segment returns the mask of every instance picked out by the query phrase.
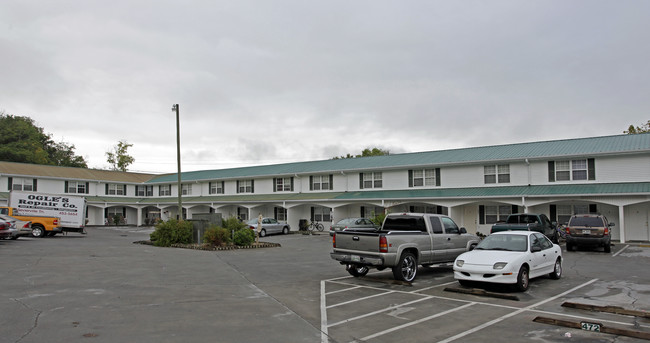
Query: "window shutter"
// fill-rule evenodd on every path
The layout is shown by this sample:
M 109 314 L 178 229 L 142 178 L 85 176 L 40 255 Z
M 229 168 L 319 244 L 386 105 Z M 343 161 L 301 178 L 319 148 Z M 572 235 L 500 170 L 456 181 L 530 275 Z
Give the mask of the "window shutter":
M 517 205 L 512 205 L 511 212 L 514 214 L 519 213 L 519 209 Z
M 596 179 L 595 170 L 595 161 L 593 158 L 589 158 L 591 159 L 588 159 L 588 180 L 594 180 Z
M 104 218 L 108 218 L 108 208 L 105 208 L 104 211 Z
M 408 170 L 408 187 L 413 187 L 413 170 Z
M 69 182 L 67 181 L 65 181 L 64 184 L 64 193 L 68 193 Z
M 12 177 L 8 177 L 8 190 L 11 191 L 12 189 L 12 182 L 13 178 Z
M 589 204 L 589 210 L 590 214 L 596 214 L 598 213 L 597 204 Z
M 277 190 L 277 178 L 273 178 L 273 192 L 276 192 Z
M 290 191 L 293 192 L 294 190 L 294 177 L 291 177 L 291 182 Z
M 126 214 L 127 210 L 126 212 L 126 207 L 123 207 L 122 210 L 124 219 L 125 217 L 126 219 Z
M 551 182 L 555 182 L 555 165 L 554 161 L 549 161 L 548 164 L 548 181 Z
M 33 179 L 33 191 L 36 192 L 37 190 L 37 179 Z
M 105 194 L 108 195 L 109 187 L 109 185 L 107 184 L 105 184 Z
M 127 186 L 125 183 L 123 186 L 123 192 L 126 197 L 127 194 Z
M 485 224 L 485 206 L 483 205 L 479 205 L 479 224 L 481 225 Z
M 550 220 L 553 221 L 557 222 L 557 212 L 556 205 L 552 204 L 549 206 L 549 210 Z
M 441 186 L 441 173 L 440 168 L 435 168 L 436 186 Z
M 241 181 L 237 180 L 236 185 L 236 189 L 237 189 L 236 193 L 240 193 L 240 182 Z
M 366 207 L 362 206 L 360 208 L 360 216 L 363 218 L 365 218 L 365 208 Z
M 276 207 L 274 207 L 274 218 L 277 219 L 278 215 L 277 217 L 278 212 L 278 208 Z
M 363 173 L 359 173 L 359 187 L 360 189 L 364 189 L 363 180 Z
M 89 194 L 89 182 L 86 182 L 85 193 L 85 194 Z
M 254 193 L 254 180 L 251 180 L 251 193 Z
M 314 221 L 314 217 L 315 211 L 314 207 L 311 207 L 311 216 L 310 220 L 313 222 Z
M 310 191 L 313 191 L 313 176 L 310 175 L 309 180 L 309 187 Z
M 333 190 L 333 174 L 330 174 L 329 177 L 329 190 Z

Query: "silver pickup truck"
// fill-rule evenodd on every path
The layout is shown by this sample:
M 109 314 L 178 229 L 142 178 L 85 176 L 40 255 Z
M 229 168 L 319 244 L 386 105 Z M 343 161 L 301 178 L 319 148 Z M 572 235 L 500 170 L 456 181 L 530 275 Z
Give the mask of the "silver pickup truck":
M 373 232 L 349 231 L 341 231 L 336 233 L 333 238 L 333 250 L 330 255 L 332 259 L 339 261 L 351 275 L 357 277 L 366 275 L 370 267 L 380 269 L 392 268 L 394 279 L 410 282 L 415 279 L 419 265 L 428 265 L 453 262 L 458 255 L 471 249 L 478 244 L 479 239 L 476 235 L 468 234 L 464 228 L 459 228 L 451 218 L 443 215 L 414 213 L 387 214 L 381 228 Z

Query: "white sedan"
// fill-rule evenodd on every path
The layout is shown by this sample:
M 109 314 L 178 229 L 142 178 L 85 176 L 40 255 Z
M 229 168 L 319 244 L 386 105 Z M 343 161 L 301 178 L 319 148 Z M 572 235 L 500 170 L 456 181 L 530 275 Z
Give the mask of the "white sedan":
M 474 250 L 462 254 L 457 257 L 453 267 L 455 279 L 462 285 L 467 285 L 473 281 L 507 284 L 514 284 L 519 291 L 527 291 L 529 284 L 529 279 L 545 275 L 549 275 L 553 279 L 560 279 L 562 272 L 562 251 L 559 245 L 553 243 L 541 233 L 532 231 L 505 231 L 489 235 L 478 244 Z

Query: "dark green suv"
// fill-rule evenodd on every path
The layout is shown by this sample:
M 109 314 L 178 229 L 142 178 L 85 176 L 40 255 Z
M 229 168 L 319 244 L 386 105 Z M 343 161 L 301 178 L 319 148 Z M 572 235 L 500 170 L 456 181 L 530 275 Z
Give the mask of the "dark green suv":
M 609 223 L 605 216 L 592 214 L 581 214 L 579 215 L 573 215 L 566 226 L 566 243 L 567 251 L 571 251 L 580 246 L 603 247 L 605 253 L 611 252 L 611 228 L 615 223 Z

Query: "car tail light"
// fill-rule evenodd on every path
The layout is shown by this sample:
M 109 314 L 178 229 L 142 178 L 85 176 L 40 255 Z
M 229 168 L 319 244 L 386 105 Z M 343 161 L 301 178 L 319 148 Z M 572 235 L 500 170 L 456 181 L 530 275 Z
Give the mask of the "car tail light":
M 7 223 L 0 223 L 0 230 L 3 230 L 8 228 Z
M 29 228 L 29 222 L 28 222 L 24 224 L 23 228 Z
M 58 226 L 59 224 L 59 223 L 58 219 L 54 219 L 53 224 L 54 226 Z
M 609 235 L 609 229 L 610 228 L 606 227 L 604 229 L 604 235 L 607 236 Z
M 379 239 L 379 251 L 381 252 L 386 253 L 388 252 L 388 248 L 387 239 L 385 236 L 381 235 Z
M 570 227 L 567 226 L 566 229 L 566 234 L 570 234 Z
M 257 229 L 253 226 L 250 226 L 248 227 L 252 230 L 253 230 Z
M 334 248 L 336 248 L 336 233 L 335 233 L 332 238 L 333 249 Z

